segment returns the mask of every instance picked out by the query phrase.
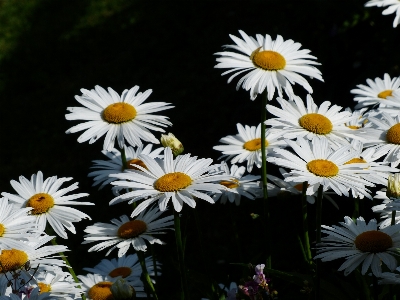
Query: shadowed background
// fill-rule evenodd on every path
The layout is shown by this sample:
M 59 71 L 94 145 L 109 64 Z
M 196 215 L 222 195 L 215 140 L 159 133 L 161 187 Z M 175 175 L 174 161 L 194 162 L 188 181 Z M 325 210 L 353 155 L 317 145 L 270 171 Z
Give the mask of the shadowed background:
M 216 56 L 212 53 L 222 51 L 222 45 L 233 44 L 228 34 L 239 36 L 239 28 L 252 36 L 269 33 L 274 40 L 277 34 L 300 43 L 316 57 L 325 82 L 308 80 L 314 90 L 313 97 L 317 105 L 326 100 L 345 107 L 354 107 L 353 96 L 348 92 L 358 84 L 364 84 L 367 78 L 383 77 L 386 72 L 392 76 L 398 76 L 400 52 L 394 47 L 399 38 L 399 29 L 392 29 L 393 15 L 381 17 L 381 8 L 363 8 L 364 0 L 328 1 L 269 0 L 225 1 L 49 1 L 29 0 L 25 1 L 0 1 L 0 28 L 1 170 L 0 191 L 14 193 L 9 181 L 22 175 L 28 178 L 40 169 L 46 176 L 72 177 L 81 184 L 78 192 L 87 192 L 91 194 L 86 201 L 95 202 L 95 207 L 75 207 L 89 214 L 94 221 L 106 222 L 125 213 L 129 215 L 132 210 L 125 202 L 108 209 L 108 203 L 113 197 L 108 188 L 98 192 L 87 175 L 93 159 L 106 159 L 101 153 L 103 138 L 93 145 L 76 143 L 80 133 L 66 135 L 65 131 L 79 122 L 65 121 L 66 107 L 81 105 L 73 98 L 82 88 L 91 89 L 96 85 L 111 87 L 119 93 L 136 85 L 143 91 L 153 88 L 153 93 L 148 100 L 170 102 L 176 107 L 159 114 L 168 116 L 174 126 L 166 131 L 172 132 L 183 142 L 186 152 L 203 158 L 210 157 L 216 160 L 221 154 L 212 149 L 222 137 L 237 133 L 236 123 L 257 126 L 261 116 L 260 97 L 251 102 L 248 91 L 235 89 L 238 78 L 228 85 L 228 76 L 221 77 L 222 70 L 214 68 Z M 186 207 L 184 211 L 187 237 L 186 256 L 193 299 L 210 296 L 210 280 L 227 283 L 240 278 L 243 269 L 228 263 L 237 262 L 251 262 L 255 264 L 264 262 L 263 249 L 268 242 L 273 243 L 273 268 L 289 271 L 302 271 L 302 266 L 296 236 L 300 219 L 300 203 L 290 198 L 272 200 L 273 241 L 265 241 L 261 233 L 259 220 L 251 220 L 249 213 L 260 213 L 261 204 L 243 199 L 240 209 L 217 204 L 197 203 L 203 247 L 200 247 L 198 230 L 191 210 Z M 160 299 L 176 299 L 180 284 L 176 266 L 176 253 L 173 232 L 165 235 L 166 246 L 156 246 L 157 257 L 163 264 L 163 275 L 158 281 Z M 73 250 L 69 255 L 78 274 L 87 274 L 79 268 L 92 267 L 102 259 L 106 251 L 88 254 L 89 245 L 81 245 L 83 229 L 94 222 L 85 220 L 77 224 L 77 236 L 69 234 L 69 240 L 64 242 Z M 342 221 L 342 216 L 351 214 L 352 206 L 347 199 L 336 199 L 341 209 L 339 214 L 328 202 L 325 206 L 323 223 Z M 282 300 L 300 296 L 298 287 L 277 279 L 275 284 Z M 229 208 L 236 223 L 240 246 L 235 242 Z M 296 85 L 295 92 L 305 98 L 306 92 Z M 117 256 L 115 249 L 109 258 Z M 269 103 L 277 106 L 276 100 Z

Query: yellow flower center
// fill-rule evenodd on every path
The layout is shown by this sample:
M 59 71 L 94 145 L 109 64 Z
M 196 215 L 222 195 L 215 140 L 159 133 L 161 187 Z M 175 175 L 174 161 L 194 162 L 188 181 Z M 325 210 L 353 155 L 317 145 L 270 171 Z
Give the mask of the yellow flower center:
M 138 159 L 132 159 L 128 161 L 127 162 L 126 170 L 127 169 L 139 170 L 140 172 L 140 169 L 135 166 L 131 165 L 133 164 L 138 165 L 146 169 L 147 169 L 147 168 L 143 161 L 142 161 Z
M 124 278 L 128 277 L 131 273 L 132 272 L 130 268 L 128 267 L 118 267 L 110 272 L 109 275 L 110 276 L 114 278 L 115 277 L 122 276 L 122 278 Z
M 127 122 L 132 120 L 136 117 L 137 113 L 136 109 L 131 105 L 127 103 L 121 102 L 116 103 L 112 104 L 105 108 L 102 114 L 103 115 L 103 119 L 109 123 L 118 124 Z
M 279 53 L 274 51 L 268 50 L 262 51 L 260 52 L 261 47 L 260 47 L 253 51 L 253 52 L 250 57 L 250 58 L 255 66 L 262 69 L 269 71 L 275 71 L 284 69 L 286 65 L 286 61 L 284 57 Z
M 373 230 L 371 231 L 367 231 L 362 233 L 357 236 L 354 242 L 357 249 L 363 252 L 367 252 L 376 253 L 385 251 L 393 245 L 393 240 L 389 235 L 385 233 L 380 231 Z
M 4 232 L 5 234 L 5 229 L 4 225 L 0 223 L 0 237 L 3 236 Z
M 132 220 L 121 225 L 118 230 L 118 236 L 125 239 L 133 238 L 138 236 L 147 231 L 147 225 L 144 221 L 140 220 Z
M 190 185 L 192 181 L 191 177 L 183 173 L 179 172 L 175 172 L 173 173 L 169 173 L 164 175 L 157 180 L 154 184 L 154 188 L 159 191 L 162 192 L 175 192 L 179 190 L 183 189 Z
M 362 163 L 367 163 L 364 159 L 360 158 L 354 158 L 350 160 L 345 163 L 346 164 Z
M 333 125 L 330 120 L 326 117 L 320 114 L 316 113 L 312 113 L 302 116 L 298 121 L 300 126 L 307 130 L 316 134 L 321 134 L 323 135 L 328 134 L 332 131 Z
M 318 160 L 313 160 L 306 164 L 307 170 L 314 174 L 321 177 L 331 177 L 335 176 L 339 173 L 339 169 L 337 165 L 334 163 L 328 160 L 320 159 L 316 159 Z
M 391 90 L 385 90 L 381 92 L 378 95 L 379 98 L 385 99 L 389 96 L 392 96 L 392 92 L 394 91 Z
M 45 283 L 39 282 L 37 284 L 39 288 L 40 292 L 39 294 L 45 293 L 46 292 L 50 292 L 51 290 L 51 285 Z
M 228 188 L 233 189 L 238 187 L 239 185 L 239 181 L 237 179 L 233 179 L 230 181 L 220 181 L 220 184 L 223 185 Z
M 27 207 L 31 207 L 34 209 L 30 211 L 31 214 L 36 215 L 42 214 L 47 212 L 48 210 L 54 206 L 54 200 L 52 196 L 46 193 L 39 193 L 34 195 L 28 200 L 28 201 L 26 205 Z
M 23 267 L 28 260 L 28 255 L 23 251 L 15 249 L 10 249 L 12 250 L 2 250 L 2 252 L 0 255 L 0 273 L 4 273 L 8 272 L 15 271 Z
M 354 130 L 357 130 L 361 128 L 361 126 L 349 125 L 347 127 Z
M 394 144 L 400 144 L 400 123 L 393 125 L 387 132 L 387 134 L 386 136 L 387 142 Z
M 110 288 L 112 284 L 112 283 L 107 281 L 105 282 L 101 282 L 96 284 L 89 289 L 88 294 L 88 298 L 92 299 L 93 300 L 113 300 L 114 298 L 111 292 Z
M 249 151 L 256 151 L 261 149 L 261 138 L 257 138 L 246 142 L 243 144 L 243 148 Z M 269 141 L 265 140 L 265 147 L 268 147 L 268 142 Z

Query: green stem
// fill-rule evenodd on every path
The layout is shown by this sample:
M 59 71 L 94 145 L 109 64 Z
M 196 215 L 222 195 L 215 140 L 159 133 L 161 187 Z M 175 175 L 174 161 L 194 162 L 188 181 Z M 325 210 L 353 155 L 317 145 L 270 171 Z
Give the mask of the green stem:
M 121 158 L 123 169 L 126 169 L 127 165 L 126 155 L 125 152 L 125 148 L 123 147 L 124 148 L 120 148 Z
M 154 275 L 156 283 L 157 283 L 158 277 L 157 263 L 156 258 L 155 248 L 153 244 L 150 244 L 150 247 L 152 255 L 152 259 L 154 270 Z M 156 287 L 155 288 L 156 290 Z
M 178 260 L 179 264 L 182 290 L 181 291 L 181 300 L 189 300 L 189 296 L 187 283 L 186 274 L 186 269 L 184 263 L 184 257 L 182 240 L 181 233 L 180 221 L 179 212 L 175 211 L 175 209 L 173 209 L 174 213 L 174 219 L 175 231 L 176 241 L 178 256 Z
M 147 271 L 145 260 L 144 252 L 140 251 L 137 251 L 137 253 L 142 270 L 142 275 L 143 273 L 144 280 L 150 290 L 150 292 L 153 296 L 155 300 L 156 299 L 158 300 L 158 296 L 157 295 L 153 284 L 149 275 Z M 148 298 L 150 298 L 149 296 L 148 294 Z
M 391 219 L 391 225 L 395 225 L 396 211 L 397 210 L 393 210 L 392 212 Z
M 357 219 L 360 215 L 359 211 L 360 205 L 360 201 L 359 197 L 358 197 L 353 198 L 352 196 L 354 203 L 354 209 L 352 217 L 352 218 L 355 223 Z
M 304 182 L 302 188 L 302 211 L 303 231 L 303 245 L 307 264 L 311 265 L 312 263 L 312 257 L 309 239 L 308 226 L 307 200 L 306 193 L 308 186 L 308 182 Z
M 67 258 L 64 254 L 63 252 L 59 252 L 59 256 L 60 255 L 62 259 L 68 267 L 67 269 L 73 278 L 76 283 L 80 283 L 80 282 L 75 273 L 72 267 Z M 47 226 L 46 231 L 47 234 L 51 236 L 54 233 L 52 228 L 49 226 Z M 55 246 L 59 244 L 56 242 L 56 237 L 54 237 L 51 241 L 51 242 Z M 85 300 L 86 300 L 86 296 L 83 294 L 81 294 L 82 299 Z M 82 286 L 78 285 L 79 288 Z
M 316 205 L 316 246 L 321 243 L 321 231 L 322 209 L 323 187 L 321 184 L 318 189 L 318 193 Z M 316 283 L 315 294 L 316 298 L 314 299 L 320 300 L 321 298 L 321 289 L 320 285 L 321 269 L 321 260 L 317 258 L 316 265 Z
M 272 240 L 271 242 L 270 219 L 269 204 L 267 184 L 267 176 L 266 153 L 266 141 L 265 137 L 266 129 L 266 125 L 265 125 L 267 109 L 266 110 L 267 100 L 267 91 L 266 88 L 262 96 L 261 113 L 261 153 L 262 167 L 261 174 L 262 180 L 263 198 L 264 216 L 266 223 L 266 248 L 267 252 L 266 269 L 272 269 L 271 252 L 271 248 Z

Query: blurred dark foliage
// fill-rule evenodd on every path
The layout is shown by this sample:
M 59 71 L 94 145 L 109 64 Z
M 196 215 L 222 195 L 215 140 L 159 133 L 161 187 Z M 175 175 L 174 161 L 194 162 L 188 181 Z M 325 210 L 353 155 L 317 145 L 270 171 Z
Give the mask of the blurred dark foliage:
M 141 90 L 154 89 L 148 101 L 163 101 L 173 103 L 175 108 L 165 112 L 173 124 L 170 130 L 183 142 L 186 152 L 201 157 L 218 158 L 220 153 L 212 149 L 221 137 L 236 133 L 236 123 L 256 126 L 261 118 L 260 99 L 250 102 L 248 91 L 235 91 L 236 80 L 228 85 L 220 70 L 213 68 L 216 63 L 214 53 L 222 50 L 222 45 L 233 44 L 228 34 L 238 35 L 239 28 L 250 35 L 269 33 L 274 39 L 277 34 L 300 43 L 318 58 L 325 83 L 309 80 L 314 90 L 313 99 L 319 104 L 326 100 L 345 107 L 354 107 L 353 96 L 348 92 L 358 84 L 364 84 L 367 78 L 382 77 L 385 72 L 398 77 L 400 52 L 396 48 L 400 29 L 392 29 L 394 15 L 382 16 L 379 8 L 363 8 L 366 0 L 304 1 L 295 0 L 197 1 L 123 1 L 119 0 L 83 1 L 23 0 L 17 1 L 0 1 L 0 26 L 1 172 L 0 191 L 14 192 L 8 181 L 22 176 L 29 177 L 41 169 L 45 176 L 74 177 L 80 184 L 79 192 L 90 192 L 89 200 L 96 203 L 96 207 L 77 207 L 90 215 L 94 221 L 106 222 L 122 214 L 130 214 L 131 208 L 125 203 L 108 208 L 108 203 L 113 197 L 109 189 L 98 191 L 87 176 L 92 160 L 106 158 L 101 154 L 102 140 L 92 145 L 77 143 L 78 134 L 66 135 L 65 130 L 78 123 L 65 121 L 66 107 L 79 105 L 74 98 L 82 88 L 91 89 L 96 85 L 111 87 L 119 93 L 138 84 Z M 199 202 L 196 211 L 200 220 L 201 246 L 193 212 L 188 206 L 183 211 L 184 233 L 186 237 L 186 256 L 192 300 L 211 295 L 211 281 L 228 283 L 244 276 L 243 269 L 230 263 L 265 263 L 265 244 L 273 243 L 273 268 L 291 272 L 305 272 L 296 236 L 300 232 L 301 208 L 298 198 L 271 199 L 271 208 L 273 240 L 265 240 L 260 219 L 251 219 L 250 213 L 262 213 L 260 202 L 243 199 L 240 207 Z M 160 299 L 176 299 L 180 286 L 173 233 L 168 233 L 164 239 L 168 245 L 155 247 L 158 259 L 163 263 L 163 274 L 157 283 Z M 93 222 L 86 220 L 76 225 L 78 233 L 58 242 L 67 244 L 71 250 L 69 257 L 78 274 L 83 274 L 81 267 L 92 267 L 104 257 L 105 252 L 87 253 L 88 245 L 82 245 L 82 230 Z M 327 202 L 323 204 L 323 224 L 335 224 L 353 211 L 351 199 L 337 198 L 340 212 Z M 286 281 L 271 277 L 280 299 L 301 299 L 300 288 Z M 372 217 L 370 200 L 363 200 L 364 216 L 368 219 Z M 229 209 L 236 223 L 240 246 L 235 241 Z M 327 273 L 338 268 L 339 262 L 325 265 Z M 307 94 L 297 85 L 294 90 L 303 97 Z M 310 206 L 310 224 L 314 215 L 314 206 Z M 276 167 L 269 165 L 269 172 L 276 174 Z M 109 258 L 117 256 L 115 250 Z

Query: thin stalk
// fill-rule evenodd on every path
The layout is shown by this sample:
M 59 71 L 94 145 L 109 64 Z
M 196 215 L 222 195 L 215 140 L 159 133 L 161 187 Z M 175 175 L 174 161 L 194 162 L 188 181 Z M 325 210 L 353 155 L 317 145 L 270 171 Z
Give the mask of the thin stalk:
M 316 246 L 321 243 L 321 231 L 322 209 L 323 187 L 321 184 L 318 189 L 318 193 L 316 205 Z M 320 300 L 321 298 L 321 289 L 320 285 L 321 269 L 321 260 L 317 258 L 316 265 L 316 279 L 315 298 L 316 300 Z
M 175 211 L 175 208 L 174 211 L 174 219 L 175 231 L 176 241 L 178 256 L 178 260 L 179 264 L 182 290 L 181 291 L 181 300 L 189 300 L 189 296 L 187 283 L 186 274 L 186 269 L 184 263 L 184 255 L 182 241 L 181 232 L 180 221 L 179 212 Z
M 158 278 L 158 274 L 156 258 L 155 248 L 153 244 L 150 244 L 150 247 L 152 255 L 152 259 L 154 270 L 154 275 L 156 283 L 157 283 Z M 156 290 L 156 287 L 155 288 Z
M 302 190 L 302 211 L 303 231 L 303 246 L 306 260 L 307 264 L 311 265 L 312 263 L 312 257 L 310 243 L 309 241 L 308 224 L 307 201 L 306 192 L 308 187 L 308 183 L 307 181 L 303 183 Z
M 395 225 L 396 211 L 397 210 L 393 210 L 392 212 L 391 219 L 391 225 Z
M 267 90 L 266 88 L 262 96 L 261 113 L 261 154 L 262 158 L 261 159 L 262 163 L 261 174 L 262 179 L 263 199 L 264 216 L 266 223 L 266 249 L 267 253 L 266 268 L 271 270 L 272 266 L 271 253 L 271 247 L 272 241 L 271 243 L 270 218 L 269 203 L 267 185 L 267 176 L 266 153 L 266 148 L 265 150 L 266 142 L 265 137 L 266 129 L 266 125 L 265 125 L 267 109 L 266 110 L 267 100 Z
M 67 258 L 64 254 L 63 252 L 59 252 L 59 256 L 60 255 L 62 259 L 68 267 L 67 269 L 73 278 L 76 283 L 80 283 L 80 282 L 75 273 L 72 267 Z M 46 232 L 48 235 L 52 235 L 54 233 L 52 228 L 48 226 L 47 225 Z M 56 237 L 54 237 L 51 241 L 52 244 L 54 245 L 58 245 L 58 243 L 56 241 Z M 83 300 L 86 300 L 86 297 L 83 293 L 81 296 Z M 78 285 L 79 288 L 82 286 Z
M 153 284 L 149 275 L 147 271 L 144 254 L 145 253 L 141 251 L 137 251 L 137 253 L 142 270 L 142 274 L 145 282 L 150 290 L 150 292 L 154 298 L 158 300 L 158 296 L 157 295 Z M 149 296 L 148 294 L 148 298 L 150 298 Z
M 355 223 L 357 219 L 360 215 L 360 209 L 359 211 L 360 205 L 360 201 L 359 197 L 352 197 L 354 202 L 354 208 L 352 218 Z

